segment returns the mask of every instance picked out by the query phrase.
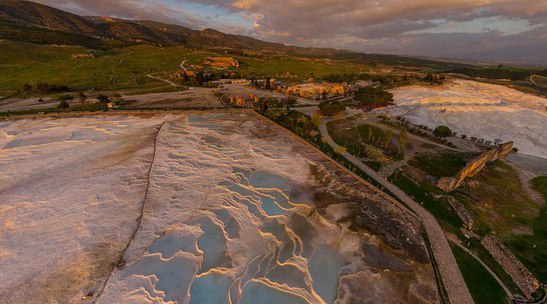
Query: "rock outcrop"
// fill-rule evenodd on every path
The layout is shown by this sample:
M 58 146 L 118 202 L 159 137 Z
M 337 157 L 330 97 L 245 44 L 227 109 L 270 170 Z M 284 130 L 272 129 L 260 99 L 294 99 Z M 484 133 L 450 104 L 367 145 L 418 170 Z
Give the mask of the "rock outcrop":
M 528 298 L 533 298 L 532 295 L 540 286 L 539 282 L 530 272 L 514 255 L 500 240 L 490 236 L 486 236 L 480 241 L 483 245 L 501 266 Z
M 463 169 L 461 169 L 455 177 L 445 177 L 441 178 L 437 184 L 437 187 L 447 192 L 451 192 L 458 188 L 464 182 L 466 178 L 475 176 L 477 174 L 489 163 L 506 156 L 512 152 L 513 142 L 507 142 L 489 150 L 484 152 L 478 156 L 470 160 Z

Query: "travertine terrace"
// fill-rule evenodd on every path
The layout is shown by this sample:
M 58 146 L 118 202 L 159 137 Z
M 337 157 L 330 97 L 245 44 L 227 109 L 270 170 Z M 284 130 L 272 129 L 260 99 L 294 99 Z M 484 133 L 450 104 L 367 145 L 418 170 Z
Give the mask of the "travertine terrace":
M 434 274 L 424 243 L 420 226 L 412 215 L 380 197 L 319 154 L 294 138 L 282 136 L 279 128 L 251 113 L 220 112 L 203 114 L 179 114 L 148 116 L 112 116 L 4 121 L 0 123 L 0 270 L 0 302 L 30 303 L 43 300 L 54 302 L 144 303 L 438 303 L 439 299 Z
M 547 105 L 547 99 L 535 95 L 527 94 L 505 86 L 482 83 L 468 80 L 452 79 L 439 86 L 423 86 L 417 85 L 398 88 L 392 91 L 397 106 L 386 110 L 395 116 L 402 116 L 413 123 L 426 125 L 432 129 L 440 125 L 448 126 L 459 135 L 466 134 L 468 138 L 475 137 L 490 141 L 501 140 L 502 142 L 513 141 L 520 153 L 537 157 L 544 158 L 547 150 L 547 114 L 545 110 Z

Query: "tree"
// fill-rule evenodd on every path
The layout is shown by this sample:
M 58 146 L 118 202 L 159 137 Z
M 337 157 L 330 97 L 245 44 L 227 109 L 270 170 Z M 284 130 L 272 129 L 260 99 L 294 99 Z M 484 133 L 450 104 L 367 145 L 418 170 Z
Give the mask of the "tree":
M 269 112 L 268 111 L 268 105 L 266 100 L 264 99 L 261 104 L 262 104 L 262 109 L 263 113 Z
M 316 126 L 318 129 L 322 123 L 322 120 L 320 115 L 318 114 L 314 114 L 311 119 L 312 124 Z
M 32 85 L 28 84 L 30 83 L 25 83 L 23 86 L 23 90 L 26 92 L 31 92 L 33 88 Z
M 335 102 L 323 101 L 318 106 L 322 115 L 329 116 L 333 116 L 346 110 L 346 106 L 339 102 L 333 101 Z
M 62 109 L 66 109 L 70 107 L 69 103 L 65 100 L 64 100 L 60 102 L 58 106 L 58 108 Z
M 122 95 L 118 93 L 115 93 L 113 96 L 113 97 L 115 100 L 116 101 L 122 101 L 123 99 Z
M 109 97 L 103 94 L 99 94 L 101 95 L 97 96 L 97 100 L 99 100 L 99 102 L 106 103 L 110 102 L 110 101 Z
M 433 132 L 434 135 L 441 138 L 451 137 L 453 134 L 453 133 L 450 128 L 446 127 L 448 126 L 444 126 L 440 125 L 442 126 L 438 126 Z
M 403 130 L 400 131 L 398 144 L 399 146 L 400 154 L 403 155 L 404 155 L 405 149 L 407 145 L 408 140 L 408 136 L 407 131 L 403 129 Z
M 36 85 L 37 90 L 42 93 L 48 93 L 49 91 L 49 85 L 46 83 L 38 82 Z
M 386 106 L 393 102 L 393 94 L 381 88 L 370 87 L 366 87 L 358 90 L 355 95 L 355 99 L 359 104 L 359 106 L 364 107 L 379 107 Z
M 79 92 L 79 97 L 82 103 L 85 103 L 87 99 L 87 97 L 85 93 L 83 92 Z
M 383 152 L 379 149 L 371 145 L 366 144 L 364 150 L 364 154 L 365 154 L 367 158 L 372 159 L 370 160 L 383 161 L 385 158 Z
M 57 99 L 60 101 L 65 101 L 72 100 L 75 98 L 72 95 L 68 94 L 64 95 L 57 96 L 59 97 Z
M 293 96 L 289 96 L 284 100 L 284 104 L 288 112 L 289 110 L 290 112 L 290 107 L 296 105 L 297 101 L 297 99 Z
M 467 135 L 466 134 L 462 134 L 461 137 L 461 138 L 465 140 L 467 137 Z
M 386 135 L 385 142 L 385 148 L 388 149 L 390 148 L 388 147 L 390 147 L 393 136 L 393 132 L 390 130 L 388 130 Z

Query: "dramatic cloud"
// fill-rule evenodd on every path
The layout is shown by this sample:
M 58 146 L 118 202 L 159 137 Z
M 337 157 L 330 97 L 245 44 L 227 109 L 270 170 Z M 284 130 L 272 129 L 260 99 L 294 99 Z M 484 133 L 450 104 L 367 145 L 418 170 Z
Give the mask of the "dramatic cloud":
M 114 1 L 108 0 L 79 0 L 75 1 L 61 0 L 36 0 L 36 2 L 57 7 L 63 9 L 82 15 L 105 16 L 144 20 L 154 20 L 194 27 L 202 27 L 206 25 L 206 20 L 196 16 L 182 6 L 175 6 L 160 2 L 155 2 L 135 0 L 118 0 Z
M 145 18 L 163 21 L 175 22 L 200 28 L 211 26 L 272 41 L 309 46 L 323 46 L 352 49 L 361 51 L 478 59 L 509 60 L 528 62 L 547 63 L 547 58 L 536 54 L 538 49 L 547 49 L 547 39 L 545 35 L 547 20 L 547 0 L 516 1 L 512 0 L 415 0 L 411 1 L 395 0 L 234 0 L 123 0 L 119 1 L 95 0 L 40 0 L 44 3 L 91 14 L 112 15 L 130 18 Z

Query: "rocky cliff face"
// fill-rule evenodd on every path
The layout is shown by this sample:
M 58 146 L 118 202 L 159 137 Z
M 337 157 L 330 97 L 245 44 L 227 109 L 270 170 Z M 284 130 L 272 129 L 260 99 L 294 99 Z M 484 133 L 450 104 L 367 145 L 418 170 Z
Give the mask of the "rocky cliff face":
M 477 174 L 489 163 L 506 156 L 512 152 L 513 142 L 507 142 L 489 150 L 484 152 L 478 156 L 469 161 L 465 167 L 459 171 L 457 175 L 453 177 L 447 177 L 441 178 L 437 184 L 437 187 L 447 192 L 451 192 L 458 188 L 465 180 L 466 178 L 475 176 Z

